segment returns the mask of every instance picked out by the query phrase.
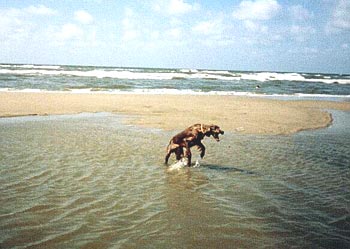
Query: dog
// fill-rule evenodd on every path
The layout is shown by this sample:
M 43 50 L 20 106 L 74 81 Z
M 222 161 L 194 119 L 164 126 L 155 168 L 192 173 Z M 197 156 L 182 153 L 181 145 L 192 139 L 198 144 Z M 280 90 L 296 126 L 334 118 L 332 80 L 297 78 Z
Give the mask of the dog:
M 185 155 L 187 158 L 187 166 L 191 167 L 191 159 L 192 155 L 190 149 L 191 147 L 196 146 L 199 148 L 201 158 L 203 158 L 205 154 L 205 147 L 201 141 L 205 136 L 209 137 L 211 136 L 218 142 L 220 141 L 219 136 L 224 134 L 224 131 L 220 129 L 220 127 L 216 125 L 194 124 L 178 134 L 173 137 L 170 141 L 168 147 L 167 145 L 165 160 L 165 164 L 168 164 L 169 157 L 174 152 L 176 156 L 176 160 L 181 160 Z M 185 148 L 185 153 L 183 152 Z

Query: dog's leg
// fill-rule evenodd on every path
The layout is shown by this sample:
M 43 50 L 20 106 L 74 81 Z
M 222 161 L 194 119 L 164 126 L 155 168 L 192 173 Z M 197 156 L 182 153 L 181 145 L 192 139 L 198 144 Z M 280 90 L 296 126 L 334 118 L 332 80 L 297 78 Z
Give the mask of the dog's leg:
M 166 154 L 165 161 L 166 166 L 168 163 L 169 158 L 171 154 L 171 152 L 169 152 Z
M 175 152 L 176 156 L 176 160 L 178 161 L 182 159 L 180 158 L 183 158 L 184 154 L 183 147 L 178 147 L 180 148 L 177 148 Z
M 203 158 L 204 157 L 206 148 L 205 147 L 200 141 L 198 144 L 199 149 L 201 153 L 200 152 L 200 157 Z
M 191 161 L 192 155 L 190 150 L 189 149 L 187 155 L 188 161 L 187 166 L 190 167 L 191 165 Z
M 185 154 L 188 160 L 187 165 L 189 168 L 191 165 L 191 159 L 192 155 L 190 149 L 190 148 L 187 142 L 184 144 L 186 145 L 185 150 L 186 148 L 186 152 Z
M 167 152 L 165 158 L 165 163 L 167 166 L 169 158 L 172 152 L 171 148 L 171 144 L 169 144 L 167 148 Z
M 174 152 L 176 152 L 179 147 L 179 145 L 178 144 L 174 144 L 171 142 L 170 142 L 167 148 L 167 152 L 165 158 L 165 164 L 168 164 L 168 159 L 169 161 L 170 155 Z

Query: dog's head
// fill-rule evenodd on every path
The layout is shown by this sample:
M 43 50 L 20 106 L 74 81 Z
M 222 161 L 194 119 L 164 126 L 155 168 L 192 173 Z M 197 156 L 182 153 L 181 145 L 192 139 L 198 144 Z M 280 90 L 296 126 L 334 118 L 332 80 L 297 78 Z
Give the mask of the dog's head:
M 214 139 L 218 142 L 220 141 L 219 137 L 220 133 L 222 136 L 224 133 L 224 131 L 220 129 L 220 127 L 216 125 L 210 125 L 205 128 L 207 128 L 205 134 L 208 137 L 213 136 Z

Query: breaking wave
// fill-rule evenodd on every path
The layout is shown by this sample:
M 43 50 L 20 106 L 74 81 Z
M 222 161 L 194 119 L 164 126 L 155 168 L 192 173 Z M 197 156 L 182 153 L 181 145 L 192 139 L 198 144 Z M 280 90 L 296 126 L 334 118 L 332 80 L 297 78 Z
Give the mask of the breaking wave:
M 277 72 L 243 72 L 211 70 L 183 69 L 138 69 L 116 68 L 80 67 L 34 65 L 4 65 L 0 65 L 0 74 L 13 75 L 61 76 L 92 77 L 101 79 L 106 78 L 132 80 L 183 80 L 188 79 L 232 81 L 239 81 L 244 80 L 261 82 L 272 81 L 314 82 L 317 82 L 329 84 L 350 84 L 350 76 L 335 75 L 323 74 L 325 75 L 317 74 L 285 73 Z

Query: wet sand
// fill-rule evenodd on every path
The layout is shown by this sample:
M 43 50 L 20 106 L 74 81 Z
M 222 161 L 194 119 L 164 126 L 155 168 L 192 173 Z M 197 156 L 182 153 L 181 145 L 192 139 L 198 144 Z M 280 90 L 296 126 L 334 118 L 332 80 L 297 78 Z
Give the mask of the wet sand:
M 350 103 L 344 102 L 310 101 L 287 101 L 258 98 L 230 96 L 205 96 L 183 95 L 151 95 L 129 94 L 82 94 L 50 92 L 31 93 L 21 92 L 1 92 L 0 97 L 0 117 L 35 115 L 70 114 L 86 112 L 108 112 L 129 115 L 125 120 L 128 124 L 157 128 L 168 130 L 180 130 L 194 123 L 218 124 L 223 130 L 248 134 L 291 134 L 303 130 L 322 128 L 329 126 L 332 122 L 332 116 L 326 110 L 330 109 L 350 111 Z

